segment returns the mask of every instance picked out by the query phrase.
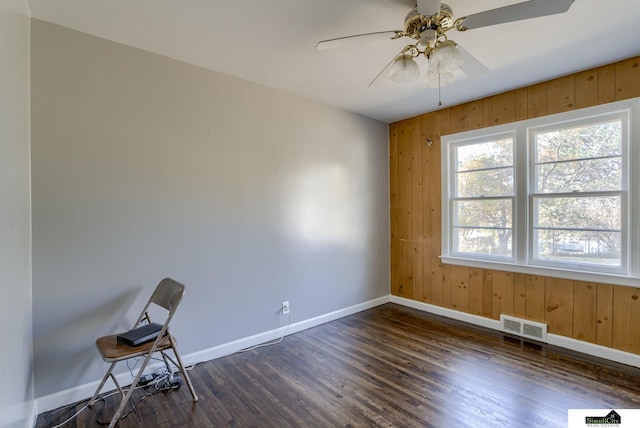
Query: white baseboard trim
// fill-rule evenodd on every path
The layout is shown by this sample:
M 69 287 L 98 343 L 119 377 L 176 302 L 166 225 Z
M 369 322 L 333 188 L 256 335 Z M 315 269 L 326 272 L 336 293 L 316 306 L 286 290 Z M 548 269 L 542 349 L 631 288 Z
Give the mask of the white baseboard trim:
M 381 305 L 391 301 L 388 295 L 292 324 L 288 328 L 282 327 L 189 354 L 181 356 L 186 366 L 212 360 L 229 355 L 247 348 L 280 338 L 284 334 L 288 335 Z M 91 397 L 99 385 L 100 380 L 74 387 L 41 397 L 35 399 L 34 407 L 36 410 L 36 414 L 56 409 Z M 131 381 L 131 376 L 129 372 L 116 375 L 117 382 L 123 385 L 129 385 Z M 110 378 L 101 391 L 109 391 L 116 388 Z M 146 372 L 151 372 L 162 364 L 159 363 L 147 366 Z
M 636 367 L 640 367 L 640 355 L 630 353 L 575 339 L 553 334 L 547 334 L 547 341 L 546 343 L 586 354 Z M 425 303 L 396 296 L 390 296 L 390 302 L 398 304 L 442 316 L 499 331 L 501 331 L 500 323 L 499 321 Z
M 289 335 L 350 315 L 390 302 L 390 296 L 384 296 L 379 298 L 322 315 L 292 324 L 287 328 L 283 327 L 220 345 L 190 354 L 183 357 L 183 361 L 185 365 L 189 365 L 212 360 L 229 355 L 247 348 L 280 338 L 284 334 Z
M 396 296 L 390 296 L 390 302 L 399 304 L 408 307 L 435 314 L 476 325 L 496 330 L 500 329 L 500 321 L 446 308 Z
M 583 353 L 636 367 L 640 367 L 640 355 L 635 354 L 587 342 L 582 341 L 567 337 L 553 334 L 547 334 L 547 343 L 557 346 Z
M 100 380 L 91 382 L 37 398 L 35 400 L 38 413 L 46 412 L 52 410 L 90 398 L 98 387 Z M 129 371 L 115 376 L 118 382 L 122 386 L 129 385 L 132 379 Z M 101 393 L 116 389 L 116 387 L 110 377 L 103 387 Z M 152 365 L 148 365 L 146 371 L 151 372 Z M 105 363 L 105 372 L 108 367 Z M 159 366 L 159 364 L 154 364 L 153 367 Z

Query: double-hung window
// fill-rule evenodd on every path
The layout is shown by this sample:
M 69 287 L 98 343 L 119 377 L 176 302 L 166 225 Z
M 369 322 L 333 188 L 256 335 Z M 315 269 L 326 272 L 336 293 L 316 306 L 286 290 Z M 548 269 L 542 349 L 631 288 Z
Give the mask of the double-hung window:
M 513 255 L 512 241 L 513 237 L 515 192 L 514 185 L 514 135 L 510 133 L 502 135 L 491 135 L 452 146 L 453 161 L 451 165 L 452 169 L 451 206 L 452 215 L 451 225 L 453 252 L 475 257 L 486 256 L 498 260 L 511 260 Z
M 442 137 L 443 205 L 443 262 L 519 272 L 621 284 L 638 285 L 640 271 L 638 223 L 640 216 L 639 200 L 640 184 L 638 153 L 638 116 L 640 101 L 631 100 Z

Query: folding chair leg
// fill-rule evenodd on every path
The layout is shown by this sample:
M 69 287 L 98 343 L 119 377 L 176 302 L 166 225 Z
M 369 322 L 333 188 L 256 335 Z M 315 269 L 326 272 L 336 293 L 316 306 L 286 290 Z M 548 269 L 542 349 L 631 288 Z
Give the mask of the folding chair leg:
M 92 407 L 100 392 L 104 385 L 105 385 L 106 381 L 110 376 L 114 368 L 116 363 L 112 363 L 110 367 L 104 376 L 96 391 L 95 392 L 92 397 L 88 404 L 89 407 Z
M 198 402 L 198 398 L 188 374 L 176 349 L 175 343 L 171 340 L 172 349 L 175 356 L 177 360 L 179 369 L 183 376 L 191 393 L 194 402 Z
M 149 352 L 146 356 L 127 392 L 123 397 L 120 403 L 116 412 L 112 418 L 108 428 L 112 428 L 114 427 L 123 411 L 126 404 L 129 400 L 135 389 L 136 388 L 144 370 L 146 367 L 152 356 L 153 352 Z
M 113 374 L 113 371 L 110 376 L 113 382 L 116 386 L 117 389 L 122 397 L 126 396 L 123 390 L 119 384 L 116 378 Z
M 124 407 L 128 401 L 131 396 L 134 389 L 133 387 L 130 387 L 125 396 L 122 398 L 118 408 L 116 412 L 113 416 L 108 427 L 109 428 L 113 428 L 117 422 L 124 409 Z

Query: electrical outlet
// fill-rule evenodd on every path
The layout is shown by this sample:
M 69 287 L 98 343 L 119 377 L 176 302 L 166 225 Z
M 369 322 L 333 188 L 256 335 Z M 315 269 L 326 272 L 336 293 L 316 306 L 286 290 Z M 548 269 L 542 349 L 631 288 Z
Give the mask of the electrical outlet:
M 289 314 L 290 310 L 289 302 L 287 301 L 283 301 L 281 311 L 283 316 L 284 315 Z

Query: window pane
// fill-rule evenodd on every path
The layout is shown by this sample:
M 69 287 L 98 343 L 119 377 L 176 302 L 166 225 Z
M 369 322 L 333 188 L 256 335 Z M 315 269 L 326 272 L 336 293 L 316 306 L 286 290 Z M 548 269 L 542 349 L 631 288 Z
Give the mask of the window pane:
M 512 230 L 485 229 L 479 228 L 468 229 L 454 228 L 453 233 L 454 252 L 482 255 L 493 255 L 510 257 L 512 249 Z
M 453 205 L 454 221 L 454 226 L 465 227 L 487 227 L 512 228 L 512 198 L 507 199 L 499 199 L 454 201 Z
M 554 162 L 567 160 L 582 159 L 618 155 L 622 154 L 622 124 L 621 120 L 607 122 L 547 132 L 535 133 L 536 162 Z
M 562 228 L 608 230 L 620 231 L 621 227 L 621 196 L 582 197 L 568 197 L 534 198 L 534 227 L 541 228 Z
M 461 145 L 456 147 L 456 171 L 466 171 L 509 166 L 513 166 L 513 140 L 510 138 L 468 145 Z
M 462 172 L 457 174 L 456 196 L 460 197 L 501 196 L 509 196 L 513 195 L 514 182 L 513 177 L 513 167 L 503 168 L 486 170 Z
M 609 158 L 566 162 L 536 165 L 536 193 L 560 193 L 619 190 L 622 182 L 622 159 L 618 157 Z
M 622 234 L 618 232 L 601 232 L 557 230 L 536 230 L 533 237 L 537 243 L 535 247 L 535 258 L 541 260 L 568 263 L 573 263 L 621 267 L 621 242 Z

